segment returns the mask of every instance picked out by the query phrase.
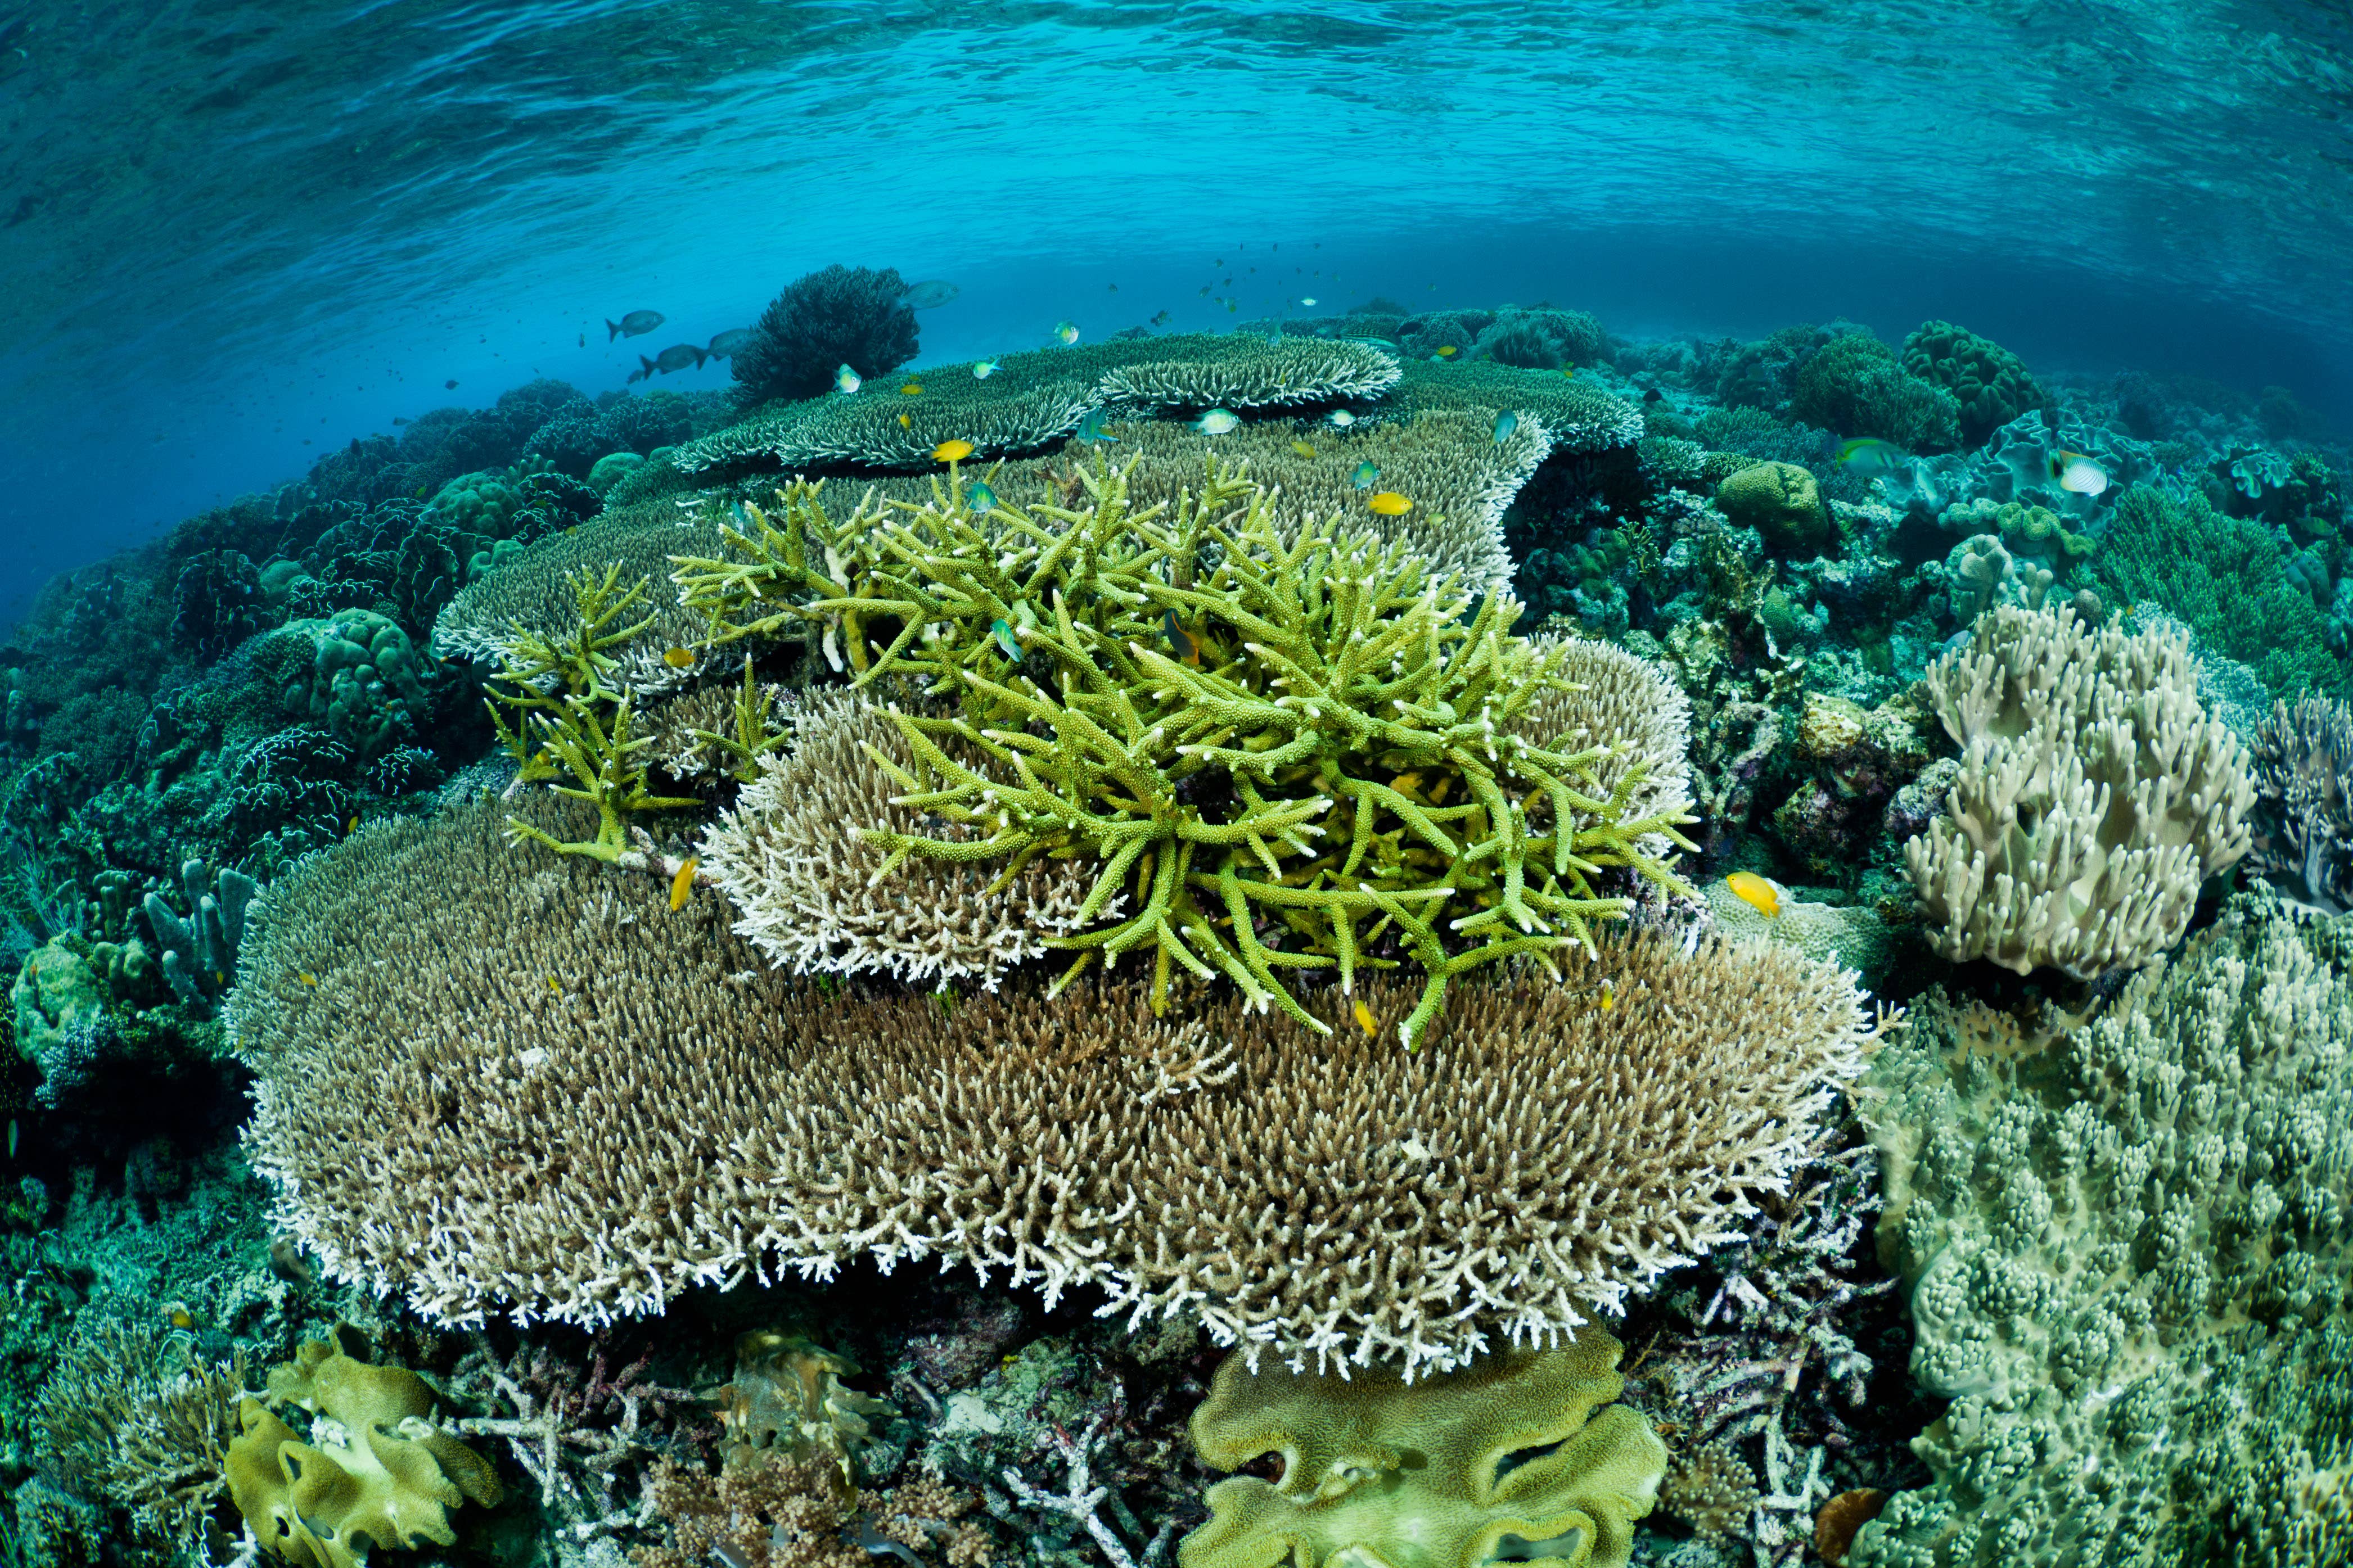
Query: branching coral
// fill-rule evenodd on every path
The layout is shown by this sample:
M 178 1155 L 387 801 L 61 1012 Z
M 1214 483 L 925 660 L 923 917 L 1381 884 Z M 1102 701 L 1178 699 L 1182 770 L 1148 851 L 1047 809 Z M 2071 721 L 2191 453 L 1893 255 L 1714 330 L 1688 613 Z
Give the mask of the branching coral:
M 2353 1279 L 2348 1277 L 2353 1172 L 2353 1006 L 2348 922 L 2296 917 L 2266 895 L 2236 898 L 2177 958 L 2137 974 L 2095 1021 L 2042 1039 L 1988 1009 L 1932 1001 L 1878 1063 L 1862 1109 L 1887 1163 L 1885 1241 L 1911 1292 L 1916 1378 L 1949 1408 L 1915 1443 L 1936 1481 L 1896 1496 L 1857 1537 L 1848 1563 L 1866 1568 L 2004 1568 L 2025 1562 L 2150 1565 L 2225 1562 L 2321 1568 L 2353 1554 L 2345 1483 L 2353 1471 Z
M 1644 435 L 1641 410 L 1589 384 L 1552 373 L 1515 369 L 1492 362 L 1434 364 L 1409 359 L 1402 367 L 1402 380 L 1388 399 L 1399 410 L 1472 409 L 1514 412 L 1541 424 L 1555 451 L 1566 455 L 1588 455 L 1632 446 Z
M 486 704 L 501 742 L 518 763 L 518 784 L 550 784 L 559 795 L 589 804 L 599 815 L 596 837 L 577 842 L 562 841 L 520 816 L 509 819 L 515 840 L 541 843 L 558 851 L 612 861 L 627 848 L 629 819 L 636 812 L 695 805 L 692 798 L 655 796 L 647 789 L 647 763 L 641 754 L 654 743 L 650 737 L 633 735 L 633 696 L 607 683 L 622 665 L 617 653 L 644 631 L 653 617 L 616 626 L 649 592 L 649 578 L 618 590 L 619 565 L 608 566 L 600 580 L 586 572 L 571 579 L 576 607 L 575 629 L 559 640 L 518 627 L 514 638 L 501 648 L 502 668 L 487 684 Z
M 675 579 L 723 642 L 808 620 L 839 628 L 860 686 L 892 676 L 959 709 L 953 718 L 894 712 L 916 764 L 900 774 L 905 802 L 966 831 L 958 837 L 868 827 L 864 837 L 888 852 L 878 878 L 913 857 L 1024 868 L 1040 856 L 1084 855 L 1100 869 L 1074 920 L 1092 923 L 1124 890 L 1132 913 L 1050 943 L 1079 952 L 1065 978 L 1139 948 L 1154 954 L 1156 999 L 1176 971 L 1228 977 L 1253 1002 L 1323 1029 L 1274 972 L 1333 969 L 1346 991 L 1360 963 L 1416 962 L 1428 976 L 1422 1001 L 1400 1031 L 1409 1045 L 1439 1009 L 1450 977 L 1497 959 L 1589 944 L 1588 921 L 1623 915 L 1628 900 L 1599 890 L 1608 868 L 1681 886 L 1639 841 L 1680 835 L 1678 818 L 1625 816 L 1626 781 L 1615 799 L 1592 793 L 1607 743 L 1561 752 L 1520 723 L 1539 693 L 1563 685 L 1559 658 L 1511 634 L 1517 602 L 1438 581 L 1406 550 L 1366 535 L 1281 537 L 1268 493 L 1220 468 L 1173 506 L 1131 507 L 1126 475 L 1097 462 L 1084 510 L 998 503 L 975 514 L 955 477 L 931 505 L 832 522 L 815 487 L 797 482 L 776 520 L 753 512 L 755 532 L 727 531 L 731 559 L 681 559 Z
M 1266 340 L 1245 335 L 1200 336 L 1152 343 L 1153 354 L 1107 372 L 1095 385 L 1097 402 L 1146 415 L 1170 409 L 1288 407 L 1377 398 L 1397 384 L 1400 373 L 1397 358 L 1367 343 L 1300 337 Z
M 735 929 L 776 963 L 799 973 L 881 973 L 942 984 L 976 976 L 992 989 L 1007 967 L 1047 953 L 1046 939 L 1076 931 L 1092 874 L 1073 859 L 1033 859 L 1001 888 L 994 868 L 926 857 L 892 877 L 880 876 L 889 854 L 865 829 L 904 835 L 924 831 L 923 813 L 894 803 L 917 760 L 906 738 L 885 710 L 863 698 L 836 691 L 820 695 L 794 719 L 789 754 L 756 773 L 732 813 L 705 835 L 699 847 L 705 870 L 739 912 Z M 972 747 L 947 742 L 966 762 L 981 761 Z M 969 832 L 951 826 L 945 836 L 969 841 Z
M 881 1493 L 844 1485 L 838 1468 L 826 1457 L 791 1458 L 765 1455 L 711 1477 L 665 1460 L 655 1468 L 648 1492 L 656 1511 L 671 1528 L 672 1544 L 638 1550 L 631 1558 L 638 1568 L 705 1568 L 715 1562 L 748 1568 L 869 1568 L 876 1552 L 913 1556 L 917 1549 L 943 1548 L 949 1568 L 984 1568 L 992 1556 L 987 1533 L 962 1518 L 974 1506 L 972 1496 L 935 1476 L 922 1475 Z
M 260 1079 L 247 1153 L 277 1188 L 279 1218 L 326 1268 L 445 1322 L 501 1314 L 588 1322 L 657 1310 L 687 1289 L 935 1258 L 1057 1293 L 1090 1285 L 1137 1320 L 1174 1315 L 1280 1356 L 1447 1367 L 1498 1340 L 1546 1342 L 1748 1227 L 1758 1197 L 1802 1167 L 1833 1090 L 1859 1072 L 1877 1034 L 1847 974 L 1778 946 L 1604 936 L 1564 986 L 1534 969 L 1464 980 L 1418 1052 L 1373 1037 L 1413 1007 L 1420 987 L 1405 976 L 1361 975 L 1354 1000 L 1324 987 L 1309 999 L 1341 1032 L 1324 1037 L 1206 987 L 1155 1016 L 1145 985 L 1083 980 L 1053 1004 L 1020 982 L 994 995 L 882 997 L 789 985 L 701 898 L 670 910 L 663 882 L 546 855 L 519 867 L 488 804 L 436 819 L 369 826 L 279 878 L 261 899 L 230 1032 Z
M 826 390 L 839 364 L 848 363 L 865 376 L 881 376 L 915 356 L 919 334 L 913 310 L 903 301 L 907 284 L 894 268 L 849 268 L 837 264 L 795 279 L 767 306 L 752 330 L 751 339 L 732 355 L 731 370 L 742 397 L 751 404 L 779 397 L 802 398 Z
M 2353 910 L 2353 706 L 2308 694 L 2293 707 L 2279 701 L 2258 725 L 2253 750 L 2256 805 L 2250 868 L 2308 907 L 2334 916 Z
M 1940 721 L 1964 752 L 1946 814 L 1904 847 L 1914 884 L 1938 951 L 1955 962 L 1981 956 L 2023 974 L 2045 963 L 2083 980 L 2144 963 L 2181 938 L 2202 883 L 2246 853 L 2253 786 L 2242 744 L 2202 708 L 2186 638 L 2080 627 L 2072 610 L 2031 611 L 2003 605 L 1978 619 L 1968 646 L 1944 654 L 1926 678 Z

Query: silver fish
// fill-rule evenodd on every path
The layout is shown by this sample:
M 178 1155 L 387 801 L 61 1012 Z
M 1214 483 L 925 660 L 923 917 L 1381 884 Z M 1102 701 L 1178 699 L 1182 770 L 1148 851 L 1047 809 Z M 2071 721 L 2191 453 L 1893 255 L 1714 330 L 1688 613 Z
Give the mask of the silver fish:
M 633 337 L 648 333 L 659 328 L 666 319 L 660 312 L 649 310 L 629 311 L 617 322 L 609 320 L 606 321 L 608 331 L 608 343 L 619 336 L 626 335 Z
M 911 285 L 901 298 L 902 302 L 915 310 L 926 310 L 944 305 L 957 297 L 960 292 L 958 285 L 943 280 L 926 280 Z
M 750 342 L 754 335 L 753 328 L 737 328 L 725 331 L 714 336 L 704 352 L 708 357 L 717 359 L 729 359 Z

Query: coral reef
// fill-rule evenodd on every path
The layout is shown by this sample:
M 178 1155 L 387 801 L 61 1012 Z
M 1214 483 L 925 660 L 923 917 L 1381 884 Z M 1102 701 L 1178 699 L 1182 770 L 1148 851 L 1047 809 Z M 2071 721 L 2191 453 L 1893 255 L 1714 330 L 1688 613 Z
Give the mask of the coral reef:
M 1356 998 L 1315 993 L 1342 1027 L 1326 1040 L 1218 993 L 1155 1017 L 1145 986 L 1083 984 L 1053 1004 L 1009 982 L 997 995 L 891 998 L 788 989 L 701 899 L 670 910 L 664 878 L 623 881 L 579 859 L 513 862 L 487 805 L 422 823 L 370 826 L 276 881 L 259 901 L 230 1027 L 261 1079 L 248 1158 L 278 1185 L 281 1219 L 336 1277 L 364 1280 L 437 1321 L 470 1321 L 495 1311 L 590 1321 L 657 1310 L 688 1286 L 931 1254 L 1059 1291 L 1090 1282 L 1138 1319 L 1181 1312 L 1224 1339 L 1298 1353 L 1448 1365 L 1497 1330 L 1517 1339 L 1556 1332 L 1737 1231 L 1751 1192 L 1781 1181 L 1792 1135 L 1856 1071 L 1876 1035 L 1846 975 L 1778 947 L 1604 939 L 1565 986 L 1535 973 L 1461 984 L 1418 1052 L 1374 1037 L 1415 1004 L 1411 981 L 1359 973 Z M 1633 1107 L 1597 1116 L 1581 1101 L 1596 1081 Z M 799 1089 L 783 1103 L 764 1089 L 787 1069 Z M 1299 1129 L 1313 1129 L 1307 1166 L 1292 1163 Z M 627 1004 L 651 987 L 663 1007 Z
M 909 863 L 900 875 L 881 877 L 888 854 L 871 835 L 924 831 L 923 813 L 892 801 L 913 786 L 917 757 L 886 710 L 863 698 L 835 691 L 820 694 L 794 716 L 790 750 L 747 784 L 735 808 L 703 835 L 698 846 L 705 873 L 739 913 L 734 928 L 776 964 L 797 973 L 879 973 L 942 985 L 973 977 L 992 990 L 1008 967 L 1048 953 L 1045 939 L 1078 931 L 1093 871 L 1083 861 L 1038 858 L 1006 880 L 991 867 L 930 857 Z M 978 754 L 951 740 L 965 763 L 987 771 Z M 971 842 L 969 832 L 950 824 L 944 833 L 950 842 Z
M 2001 607 L 1978 621 L 1968 646 L 1948 651 L 1927 673 L 1928 692 L 1946 731 L 1964 751 L 1945 815 L 1904 849 L 1937 951 L 1954 961 L 1982 957 L 2023 974 L 2045 963 L 2084 981 L 2144 963 L 2181 938 L 2202 883 L 2246 853 L 2253 791 L 2243 746 L 2201 706 L 2186 640 L 2157 632 L 2085 631 L 2068 609 L 2038 612 Z
M 1450 410 L 1509 411 L 1539 423 L 1555 453 L 1587 456 L 1630 447 L 1645 434 L 1638 408 L 1588 383 L 1540 372 L 1520 370 L 1492 362 L 1436 364 L 1409 359 L 1388 403 L 1399 411 Z
M 1794 380 L 1790 411 L 1795 419 L 1849 436 L 1883 439 L 1914 453 L 1932 453 L 1951 450 L 1961 442 L 1960 408 L 1953 394 L 1908 372 L 1894 352 L 1871 335 L 1851 334 L 1836 338 L 1804 361 Z
M 1770 462 L 1742 468 L 1724 479 L 1717 489 L 1716 501 L 1725 517 L 1738 526 L 1752 527 L 1778 548 L 1801 553 L 1813 550 L 1830 536 L 1830 520 L 1810 471 L 1791 463 Z
M 1177 409 L 1292 407 L 1377 399 L 1397 384 L 1400 374 L 1397 358 L 1368 343 L 1289 337 L 1268 342 L 1235 335 L 1156 340 L 1153 354 L 1107 371 L 1095 384 L 1095 402 L 1145 416 Z
M 1879 1057 L 1862 1111 L 1886 1160 L 1889 1198 L 1883 1241 L 1913 1293 L 1915 1377 L 1950 1407 L 1915 1443 L 1936 1483 L 1897 1494 L 1857 1536 L 1847 1562 L 1867 1568 L 1952 1568 L 2057 1560 L 2144 1564 L 2232 1561 L 2319 1568 L 2353 1550 L 2341 1479 L 2348 1471 L 2346 1230 L 2353 1006 L 2344 922 L 2297 919 L 2266 898 L 2233 899 L 2214 927 L 2193 937 L 2176 962 L 2143 971 L 2095 1020 L 2045 1037 L 1979 1005 L 1941 1001 L 1915 1012 L 1911 1030 Z
M 752 329 L 750 339 L 731 358 L 731 374 L 745 404 L 815 396 L 829 388 L 839 364 L 849 363 L 862 376 L 881 378 L 915 356 L 919 335 L 913 310 L 902 300 L 908 287 L 895 268 L 850 268 L 837 264 L 795 279 L 767 306 Z
M 2252 747 L 2255 797 L 2247 868 L 2306 907 L 2332 916 L 2353 911 L 2353 707 L 2308 694 L 2292 707 L 2281 700 L 2260 721 Z M 20 1011 L 19 1040 L 24 1027 Z
M 1957 401 L 1961 435 L 1973 445 L 1985 442 L 1995 430 L 2046 402 L 2048 396 L 2017 356 L 1990 341 L 1945 321 L 1929 321 L 1907 336 L 1901 349 L 1902 369 L 1919 380 L 1947 391 Z
M 1229 1472 L 1272 1455 L 1281 1468 L 1274 1481 L 1240 1475 L 1208 1489 L 1209 1521 L 1179 1544 L 1180 1568 L 1239 1568 L 1272 1562 L 1410 1561 L 1445 1568 L 1549 1559 L 1597 1568 L 1625 1568 L 1634 1521 L 1650 1513 L 1666 1465 L 1666 1449 L 1640 1414 L 1614 1401 L 1625 1385 L 1615 1366 L 1623 1347 L 1595 1325 L 1564 1346 L 1493 1354 L 1463 1370 L 1402 1383 L 1392 1373 L 1359 1371 L 1349 1376 L 1253 1367 L 1238 1352 L 1227 1358 L 1190 1426 L 1202 1459 Z

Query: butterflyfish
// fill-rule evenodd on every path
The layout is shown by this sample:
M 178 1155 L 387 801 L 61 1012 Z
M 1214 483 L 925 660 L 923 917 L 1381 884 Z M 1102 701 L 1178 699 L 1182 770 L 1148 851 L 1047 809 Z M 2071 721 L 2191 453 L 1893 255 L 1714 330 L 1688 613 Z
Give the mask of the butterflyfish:
M 2096 462 L 2081 454 L 2061 451 L 2053 454 L 2049 461 L 2052 474 L 2064 491 L 2094 497 L 2104 493 L 2108 484 L 2107 475 Z

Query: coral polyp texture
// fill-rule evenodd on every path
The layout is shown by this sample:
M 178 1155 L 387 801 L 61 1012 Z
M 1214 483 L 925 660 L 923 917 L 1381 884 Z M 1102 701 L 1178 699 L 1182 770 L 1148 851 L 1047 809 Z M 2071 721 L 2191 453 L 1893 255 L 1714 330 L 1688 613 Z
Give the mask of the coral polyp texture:
M 834 521 L 814 487 L 797 483 L 752 531 L 727 531 L 728 557 L 681 560 L 676 581 L 723 643 L 822 623 L 828 658 L 863 686 L 892 678 L 953 712 L 893 714 L 915 759 L 905 798 L 963 833 L 870 831 L 886 876 L 913 857 L 1022 867 L 1041 856 L 1091 858 L 1098 875 L 1074 918 L 1094 929 L 1051 942 L 1078 953 L 1064 978 L 1134 951 L 1151 956 L 1156 999 L 1176 973 L 1230 979 L 1251 1002 L 1322 1029 L 1278 973 L 1330 970 L 1346 989 L 1358 969 L 1408 962 L 1427 976 L 1423 999 L 1403 1027 L 1409 1044 L 1439 1008 L 1450 978 L 1485 963 L 1588 943 L 1591 921 L 1623 916 L 1630 901 L 1599 885 L 1609 868 L 1679 889 L 1674 874 L 1642 846 L 1679 836 L 1679 817 L 1626 815 L 1632 782 L 1596 794 L 1608 742 L 1561 752 L 1521 725 L 1538 694 L 1563 686 L 1560 657 L 1512 634 L 1516 601 L 1432 577 L 1417 557 L 1366 534 L 1281 536 L 1270 492 L 1215 468 L 1173 506 L 1133 507 L 1126 472 L 1100 463 L 1082 476 L 1090 505 L 969 508 L 958 484 L 930 503 Z M 1107 919 L 1108 901 L 1125 893 L 1129 913 Z M 952 740 L 979 758 L 967 763 L 943 749 Z
M 857 1258 L 970 1264 L 987 1279 L 1101 1289 L 1117 1310 L 1199 1319 L 1219 1340 L 1295 1356 L 1449 1367 L 1495 1341 L 1544 1342 L 1617 1306 L 1667 1268 L 1739 1235 L 1755 1193 L 1785 1182 L 1808 1148 L 1808 1129 L 1879 1038 L 1849 974 L 1778 946 L 1605 936 L 1562 984 L 1537 970 L 1464 982 L 1418 1052 L 1383 1037 L 1419 999 L 1413 980 L 1360 973 L 1353 999 L 1325 987 L 1312 998 L 1340 1026 L 1328 1037 L 1205 989 L 1156 1014 L 1145 984 L 1085 982 L 1050 1002 L 1030 983 L 955 1001 L 795 987 L 733 931 L 716 898 L 670 908 L 667 884 L 506 845 L 491 804 L 369 827 L 281 876 L 259 900 L 230 1032 L 260 1079 L 248 1155 L 277 1189 L 280 1218 L 338 1277 L 364 1281 L 437 1321 L 552 1318 L 591 1323 L 659 1310 L 687 1288 L 832 1271 Z
M 1280 408 L 1377 398 L 1397 384 L 1401 372 L 1396 357 L 1367 343 L 1293 337 L 1268 341 L 1244 335 L 1202 335 L 1152 344 L 1152 355 L 1108 371 L 1094 385 L 1097 402 L 1147 415 L 1167 409 Z
M 1516 369 L 1492 362 L 1432 363 L 1410 359 L 1403 363 L 1400 382 L 1386 401 L 1399 413 L 1416 413 L 1430 409 L 1512 412 L 1541 423 L 1554 450 L 1565 454 L 1585 456 L 1633 446 L 1644 434 L 1641 409 L 1595 386 L 1552 372 Z
M 1530 419 L 1498 442 L 1484 411 L 1436 410 L 1406 418 L 1360 421 L 1345 430 L 1270 422 L 1212 437 L 1167 422 L 1115 422 L 1106 426 L 1137 459 L 1126 480 L 1137 504 L 1175 500 L 1184 490 L 1201 487 L 1212 459 L 1229 464 L 1274 493 L 1271 507 L 1279 537 L 1290 543 L 1309 529 L 1359 531 L 1406 547 L 1439 575 L 1455 574 L 1472 584 L 1509 584 L 1513 567 L 1501 528 L 1502 514 L 1551 450 L 1543 427 Z M 1383 492 L 1404 496 L 1412 505 L 1401 515 L 1386 516 L 1370 510 L 1370 498 Z M 1072 441 L 1065 454 L 1075 464 L 1092 460 L 1087 442 Z M 1359 466 L 1370 463 L 1378 479 L 1358 483 Z
M 1956 962 L 1982 957 L 2022 974 L 2045 964 L 2084 981 L 2144 963 L 2181 938 L 2204 880 L 2234 864 L 2249 848 L 2253 786 L 2243 745 L 2202 706 L 2186 637 L 2081 626 L 2072 609 L 2033 610 L 2001 605 L 1978 618 L 1968 645 L 1947 652 L 1926 678 L 1938 720 L 1964 753 L 1943 815 L 1904 849 L 1929 934 L 1942 955 Z
M 1195 1447 L 1206 1464 L 1231 1472 L 1271 1455 L 1281 1464 L 1278 1480 L 1240 1475 L 1213 1484 L 1205 1496 L 1211 1518 L 1179 1544 L 1180 1568 L 1261 1568 L 1269 1563 L 1427 1564 L 1430 1568 L 1480 1568 L 1497 1562 L 1556 1561 L 1579 1568 L 1623 1568 L 1630 1557 L 1633 1523 L 1651 1511 L 1667 1463 L 1667 1448 L 1641 1415 L 1616 1401 L 1625 1384 L 1616 1366 L 1623 1347 L 1598 1326 L 1585 1327 L 1568 1345 L 1503 1352 L 1463 1370 L 1405 1383 L 1388 1370 L 1310 1374 L 1229 1355 L 1189 1423 Z
M 923 813 L 892 800 L 910 789 L 916 760 L 904 734 L 880 705 L 837 690 L 819 694 L 793 719 L 789 753 L 772 763 L 744 790 L 737 806 L 700 840 L 705 872 L 739 912 L 736 929 L 774 963 L 797 973 L 881 973 L 935 985 L 974 977 L 992 989 L 1006 968 L 1047 954 L 1045 938 L 1075 931 L 1092 876 L 1089 867 L 1068 859 L 1034 859 L 1000 889 L 997 867 L 929 858 L 909 863 L 897 875 L 881 877 L 888 853 L 861 830 L 904 834 L 923 830 Z M 969 837 L 951 827 L 952 841 Z
M 2353 1561 L 2353 1362 L 2346 1342 L 2353 1167 L 2353 994 L 2345 978 L 2353 946 L 2346 922 L 2299 917 L 2261 894 L 2238 898 L 2174 960 L 2137 975 L 2094 1021 L 2052 1040 L 2036 1039 L 1982 1005 L 1934 1003 L 1875 1063 L 1862 1106 L 1888 1172 L 1884 1239 L 1913 1295 L 1915 1377 L 1949 1408 L 1914 1443 L 1935 1484 L 1895 1495 L 1857 1537 L 1848 1563 L 1859 1568 L 2002 1568 L 2031 1562 L 2147 1565 L 2233 1562 L 2306 1568 Z

